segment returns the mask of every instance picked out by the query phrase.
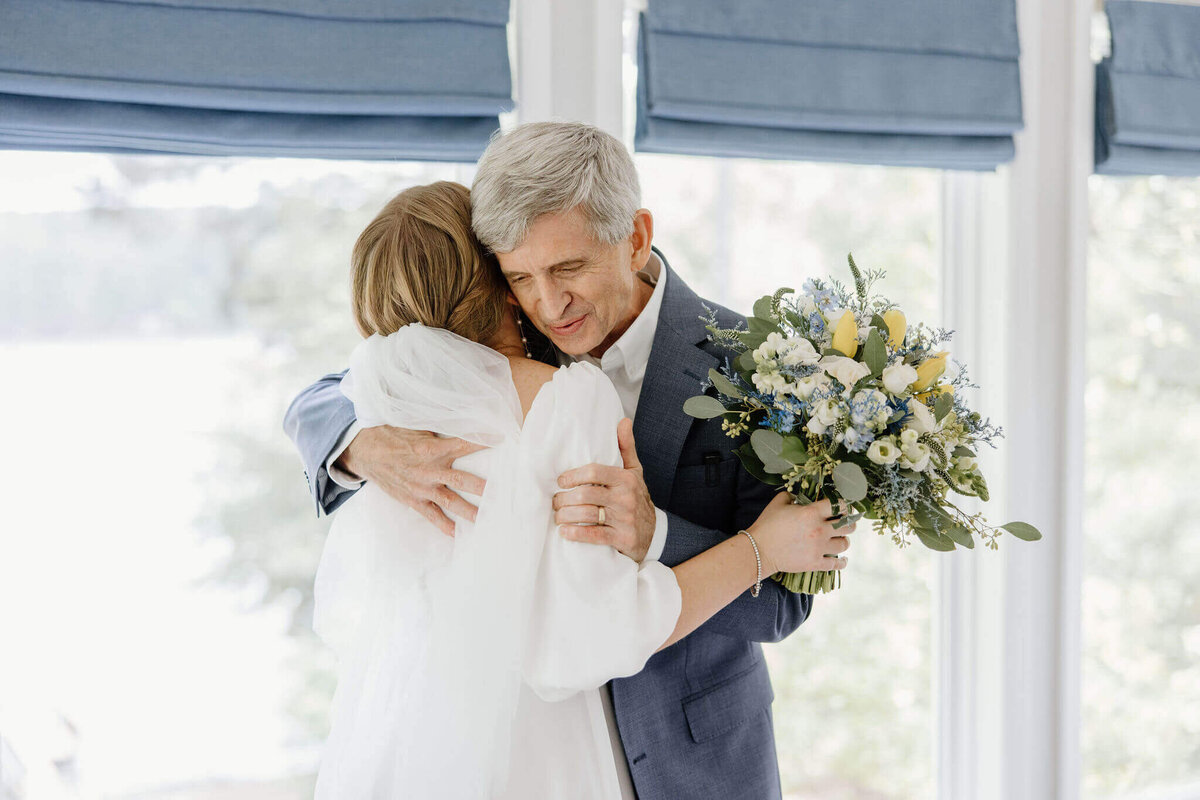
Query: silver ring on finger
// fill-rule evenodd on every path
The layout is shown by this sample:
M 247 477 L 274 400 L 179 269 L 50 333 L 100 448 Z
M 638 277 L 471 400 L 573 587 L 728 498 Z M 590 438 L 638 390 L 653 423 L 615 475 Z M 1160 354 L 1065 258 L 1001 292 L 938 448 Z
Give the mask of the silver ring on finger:
M 606 525 L 606 510 L 604 506 L 598 506 L 598 519 L 597 524 L 601 526 Z

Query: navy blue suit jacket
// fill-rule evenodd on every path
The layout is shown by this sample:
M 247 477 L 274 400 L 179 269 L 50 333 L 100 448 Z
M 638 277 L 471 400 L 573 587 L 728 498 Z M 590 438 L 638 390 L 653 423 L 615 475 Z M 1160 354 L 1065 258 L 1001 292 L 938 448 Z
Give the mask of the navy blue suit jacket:
M 638 675 L 612 681 L 613 702 L 623 745 L 639 800 L 675 800 L 697 798 L 763 800 L 782 797 L 770 707 L 774 696 L 760 642 L 779 642 L 807 619 L 812 596 L 790 593 L 774 581 L 766 580 L 757 599 L 745 592 L 682 641 L 653 655 Z M 719 365 L 725 353 L 707 340 L 703 302 L 662 259 L 669 274 L 633 428 L 645 479 L 655 505 L 667 513 L 669 525 L 661 562 L 672 567 L 702 552 L 751 525 L 775 492 L 743 470 L 732 450 L 741 443 L 724 435 L 719 420 L 694 420 L 681 412 L 684 401 L 697 393 L 710 368 Z M 353 407 L 337 388 L 341 375 L 329 375 L 300 394 L 286 413 L 285 427 L 300 449 L 317 506 L 331 512 L 350 495 L 329 479 L 323 463 L 354 418 Z M 731 327 L 745 318 L 710 302 L 722 327 Z

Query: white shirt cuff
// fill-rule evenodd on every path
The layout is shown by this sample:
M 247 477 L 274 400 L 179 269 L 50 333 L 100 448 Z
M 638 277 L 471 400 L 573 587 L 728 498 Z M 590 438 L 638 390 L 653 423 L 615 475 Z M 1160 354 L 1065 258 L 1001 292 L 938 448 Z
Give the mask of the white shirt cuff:
M 356 490 L 362 486 L 364 481 L 335 466 L 335 463 L 352 441 L 363 428 L 355 420 L 342 436 L 328 458 L 326 464 L 326 468 L 330 478 L 338 485 L 349 490 Z
M 648 551 L 643 559 L 643 563 L 647 561 L 658 561 L 664 549 L 668 526 L 668 520 L 666 512 L 656 507 L 655 508 L 656 527 Z

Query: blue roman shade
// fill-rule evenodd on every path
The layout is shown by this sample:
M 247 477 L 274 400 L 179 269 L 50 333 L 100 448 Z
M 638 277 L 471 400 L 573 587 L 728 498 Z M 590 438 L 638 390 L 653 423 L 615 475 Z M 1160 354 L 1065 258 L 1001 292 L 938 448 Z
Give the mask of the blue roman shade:
M 1112 36 L 1112 54 L 1096 67 L 1096 173 L 1120 175 L 1157 174 L 1189 176 L 1200 175 L 1200 7 L 1175 4 L 1113 0 L 1106 5 Z
M 59 0 L 5 0 L 0 3 L 0 147 L 152 153 L 474 161 L 498 126 L 498 114 L 513 107 L 507 42 L 508 0 Z
M 1014 157 L 1013 133 L 1022 127 L 1018 43 L 1014 0 L 738 0 L 650 0 L 639 30 L 638 118 L 635 145 L 639 151 L 987 170 Z

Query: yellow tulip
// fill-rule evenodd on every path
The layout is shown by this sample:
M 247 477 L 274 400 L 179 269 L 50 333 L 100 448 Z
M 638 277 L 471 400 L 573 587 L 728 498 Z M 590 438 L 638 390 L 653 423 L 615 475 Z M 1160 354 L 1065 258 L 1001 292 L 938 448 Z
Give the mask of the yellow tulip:
M 949 351 L 939 351 L 926 359 L 916 368 L 918 378 L 910 385 L 914 393 L 926 390 L 933 386 L 945 371 L 945 362 Z
M 831 347 L 847 357 L 853 358 L 857 351 L 859 342 L 858 335 L 858 325 L 853 311 L 846 309 L 837 323 L 832 338 Z
M 902 311 L 898 309 L 891 309 L 883 314 L 883 319 L 888 329 L 888 340 L 890 345 L 894 348 L 898 348 L 902 346 L 905 338 L 906 330 L 906 318 Z
M 949 384 L 941 384 L 933 387 L 915 396 L 922 402 L 927 402 L 938 397 L 939 395 L 944 394 L 954 395 L 954 387 Z

